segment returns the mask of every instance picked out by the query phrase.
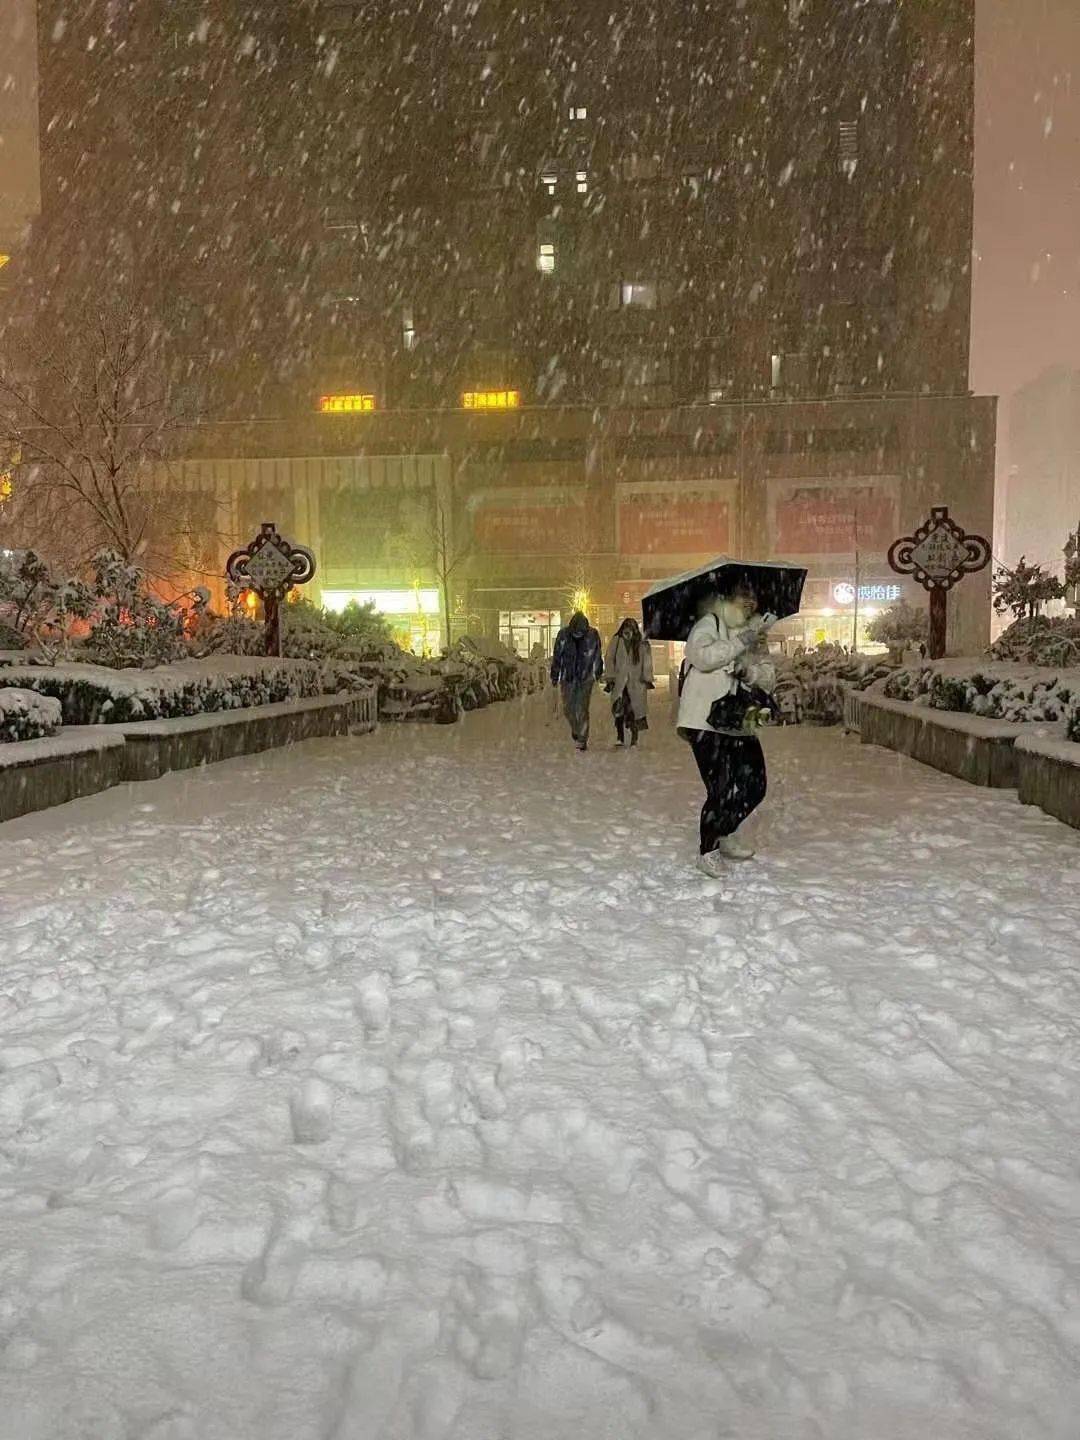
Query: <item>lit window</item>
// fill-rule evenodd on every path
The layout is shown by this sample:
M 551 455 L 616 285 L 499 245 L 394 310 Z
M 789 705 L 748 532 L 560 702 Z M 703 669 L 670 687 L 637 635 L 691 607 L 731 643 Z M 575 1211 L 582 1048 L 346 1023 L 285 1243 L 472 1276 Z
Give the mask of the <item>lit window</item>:
M 11 258 L 10 254 L 0 253 L 0 269 L 2 269 L 9 263 Z
M 537 261 L 537 267 L 543 273 L 547 274 L 554 273 L 556 264 L 555 247 L 553 243 L 540 243 Z
M 782 374 L 782 355 L 774 353 L 771 357 L 771 387 L 775 390 L 779 388 L 781 384 Z
M 557 178 L 556 174 L 551 172 L 547 172 L 542 175 L 541 179 L 546 191 L 549 196 L 554 196 L 556 192 Z
M 403 310 L 402 321 L 402 340 L 405 350 L 412 350 L 416 344 L 416 334 L 413 309 L 410 305 Z
M 620 304 L 624 307 L 634 307 L 648 309 L 655 309 L 657 304 L 657 285 L 653 282 L 631 281 L 623 281 L 620 288 Z
M 580 170 L 576 172 L 576 190 L 578 194 L 584 195 L 588 193 L 588 171 Z
M 588 117 L 588 111 L 586 106 L 570 106 L 569 117 L 572 121 L 585 121 Z
M 839 128 L 839 151 L 840 167 L 843 173 L 849 177 L 853 176 L 857 168 L 859 157 L 859 124 L 857 120 L 840 121 Z
M 343 393 L 323 395 L 319 402 L 319 411 L 324 414 L 351 414 L 373 412 L 376 408 L 376 396 L 370 393 Z
M 493 390 L 485 391 L 464 392 L 461 403 L 465 409 L 487 411 L 516 409 L 520 407 L 520 392 L 516 390 Z

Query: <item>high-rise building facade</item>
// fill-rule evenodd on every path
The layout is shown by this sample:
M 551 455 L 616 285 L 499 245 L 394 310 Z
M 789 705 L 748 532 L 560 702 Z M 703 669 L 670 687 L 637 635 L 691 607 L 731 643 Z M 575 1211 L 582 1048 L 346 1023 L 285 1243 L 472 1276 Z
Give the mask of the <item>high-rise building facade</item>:
M 1011 564 L 1021 557 L 1060 573 L 1063 545 L 1080 521 L 1080 372 L 1065 366 L 1054 366 L 1017 391 L 1009 408 L 1009 449 L 1012 466 L 1005 487 L 1004 559 Z
M 210 376 L 209 408 L 245 414 L 307 408 L 325 390 L 375 394 L 379 407 L 452 405 L 468 389 L 514 388 L 526 403 L 623 401 L 668 404 L 779 396 L 966 392 L 970 285 L 973 35 L 972 0 L 929 5 L 911 0 L 696 0 L 670 7 L 639 0 L 520 5 L 513 0 L 297 0 L 212 6 L 178 0 L 40 0 L 46 225 L 52 282 L 65 294 L 103 281 L 154 292 L 169 340 Z M 257 375 L 234 364 L 241 346 Z
M 806 559 L 828 598 L 859 552 L 885 594 L 884 540 L 944 499 L 972 530 L 992 524 L 992 403 L 969 399 L 974 35 L 973 0 L 693 0 L 666 6 L 639 0 L 288 0 L 39 0 L 42 78 L 43 216 L 37 243 L 38 296 L 60 324 L 103 296 L 151 316 L 180 408 L 199 410 L 211 426 L 193 445 L 204 460 L 447 456 L 456 517 L 470 543 L 461 604 L 492 628 L 527 603 L 548 614 L 572 569 L 615 607 L 654 573 L 704 554 L 723 539 Z M 337 550 L 364 524 L 368 470 L 345 467 L 359 498 L 332 527 Z M 557 494 L 575 499 L 565 541 L 541 533 Z M 387 575 L 371 558 L 335 568 L 361 589 Z M 966 590 L 974 636 L 982 581 Z M 665 497 L 679 497 L 681 525 L 664 521 Z

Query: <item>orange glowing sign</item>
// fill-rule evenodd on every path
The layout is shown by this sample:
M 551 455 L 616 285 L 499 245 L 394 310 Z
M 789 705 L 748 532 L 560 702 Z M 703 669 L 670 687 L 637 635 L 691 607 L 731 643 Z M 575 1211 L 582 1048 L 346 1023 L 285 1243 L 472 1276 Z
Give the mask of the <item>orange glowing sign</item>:
M 508 410 L 520 408 L 521 400 L 520 392 L 516 390 L 485 390 L 464 393 L 462 399 L 463 408 L 471 410 Z
M 320 396 L 319 409 L 322 414 L 349 414 L 374 412 L 376 408 L 376 396 L 370 393 L 345 393 Z

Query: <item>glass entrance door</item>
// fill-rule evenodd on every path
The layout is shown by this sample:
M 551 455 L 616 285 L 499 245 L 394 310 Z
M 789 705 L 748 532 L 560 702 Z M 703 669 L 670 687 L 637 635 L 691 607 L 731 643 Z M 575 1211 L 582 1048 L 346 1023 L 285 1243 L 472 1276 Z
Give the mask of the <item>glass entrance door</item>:
M 553 650 L 555 639 L 561 626 L 561 613 L 550 611 L 502 611 L 500 615 L 499 635 L 501 642 L 522 658 L 528 658 L 535 653 L 550 656 Z

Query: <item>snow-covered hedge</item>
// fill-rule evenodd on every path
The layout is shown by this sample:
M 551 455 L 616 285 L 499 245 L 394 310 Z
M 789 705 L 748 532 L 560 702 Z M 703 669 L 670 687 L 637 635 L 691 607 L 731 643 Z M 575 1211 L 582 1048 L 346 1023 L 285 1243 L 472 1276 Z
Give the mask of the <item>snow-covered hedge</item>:
M 16 665 L 2 671 L 6 682 L 54 699 L 60 704 L 65 725 L 120 723 L 194 715 L 312 697 L 326 692 L 327 684 L 321 667 L 315 662 L 225 656 L 146 669 L 115 670 L 100 666 L 76 663 L 36 667 Z
M 545 667 L 520 659 L 498 641 L 466 636 L 455 643 L 446 656 L 436 660 L 423 660 L 390 644 L 362 655 L 343 653 L 326 665 L 343 689 L 358 682 L 375 683 L 379 688 L 381 717 L 385 719 L 428 719 L 451 724 L 462 712 L 481 708 L 542 688 Z
M 62 709 L 58 700 L 38 693 L 29 688 L 0 688 L 0 743 L 40 739 L 55 734 L 62 724 Z
M 993 660 L 1057 668 L 1080 667 L 1080 619 L 1072 617 L 1037 617 L 1020 620 L 1010 626 L 991 647 L 988 653 Z
M 1080 702 L 1080 670 L 1051 671 L 1034 667 L 970 660 L 938 662 L 899 670 L 884 682 L 884 695 L 889 698 L 924 705 L 937 710 L 964 713 L 1016 723 L 1039 722 L 1052 723 L 1063 722 L 1074 727 Z
M 887 657 L 854 655 L 837 645 L 822 645 L 816 649 L 794 657 L 777 657 L 777 694 L 784 712 L 811 723 L 828 725 L 842 723 L 845 691 L 850 688 L 864 690 L 893 672 L 895 666 Z

